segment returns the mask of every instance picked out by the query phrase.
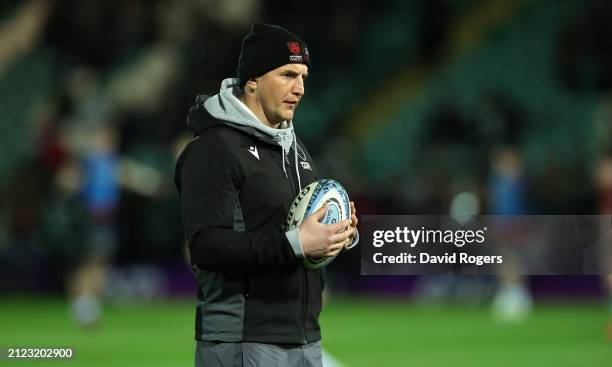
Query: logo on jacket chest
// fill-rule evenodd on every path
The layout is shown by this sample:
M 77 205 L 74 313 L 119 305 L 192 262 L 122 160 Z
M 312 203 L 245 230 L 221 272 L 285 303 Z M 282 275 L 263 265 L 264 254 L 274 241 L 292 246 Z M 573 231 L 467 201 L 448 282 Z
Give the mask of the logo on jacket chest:
M 249 154 L 250 153 L 259 160 L 260 159 L 259 156 L 258 151 L 256 146 L 249 146 L 247 150 L 248 150 Z
M 300 160 L 299 163 L 301 166 L 303 170 L 312 170 L 311 166 L 309 162 L 307 162 L 307 156 L 305 152 L 299 144 L 297 144 L 297 154 Z

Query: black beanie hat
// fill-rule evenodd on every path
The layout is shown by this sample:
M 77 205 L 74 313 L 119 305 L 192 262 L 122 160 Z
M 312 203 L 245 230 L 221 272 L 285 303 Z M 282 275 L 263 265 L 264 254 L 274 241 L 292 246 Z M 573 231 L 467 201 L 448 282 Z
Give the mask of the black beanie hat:
M 257 22 L 252 25 L 250 32 L 243 40 L 241 52 L 238 64 L 238 78 L 241 87 L 250 79 L 264 74 L 283 65 L 291 63 L 299 63 L 310 66 L 310 60 L 308 48 L 304 42 L 294 34 L 288 30 L 279 26 L 266 24 Z

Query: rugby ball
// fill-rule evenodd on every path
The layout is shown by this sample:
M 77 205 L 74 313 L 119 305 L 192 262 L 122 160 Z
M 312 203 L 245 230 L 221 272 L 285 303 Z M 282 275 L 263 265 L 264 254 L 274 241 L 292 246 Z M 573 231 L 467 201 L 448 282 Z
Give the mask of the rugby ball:
M 328 204 L 327 210 L 323 218 L 319 223 L 330 224 L 351 218 L 349 198 L 345 190 L 337 181 L 329 179 L 321 179 L 310 184 L 304 188 L 300 192 L 293 202 L 288 213 L 287 224 L 288 229 L 297 228 L 302 222 L 307 217 L 318 210 L 326 203 Z M 304 266 L 309 269 L 315 269 L 326 266 L 333 261 L 335 257 L 326 257 L 316 258 L 307 256 L 303 258 Z

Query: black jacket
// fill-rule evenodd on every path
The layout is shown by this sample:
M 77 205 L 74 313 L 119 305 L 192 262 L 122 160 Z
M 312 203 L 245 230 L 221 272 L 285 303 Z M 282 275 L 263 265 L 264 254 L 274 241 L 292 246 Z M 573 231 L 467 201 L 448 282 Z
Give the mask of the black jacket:
M 204 106 L 205 97 L 199 97 L 190 112 L 189 124 L 196 137 L 188 145 L 179 157 L 176 167 L 175 180 L 181 199 L 185 233 L 189 248 L 190 258 L 199 284 L 196 314 L 196 340 L 235 342 L 243 341 L 285 344 L 306 344 L 320 339 L 319 314 L 321 310 L 324 285 L 323 270 L 306 270 L 301 264 L 286 236 L 285 222 L 290 205 L 299 192 L 297 171 L 298 169 L 302 188 L 316 179 L 315 167 L 309 154 L 299 140 L 297 168 L 294 159 L 295 144 L 286 156 L 277 142 L 247 126 L 234 125 L 213 117 Z

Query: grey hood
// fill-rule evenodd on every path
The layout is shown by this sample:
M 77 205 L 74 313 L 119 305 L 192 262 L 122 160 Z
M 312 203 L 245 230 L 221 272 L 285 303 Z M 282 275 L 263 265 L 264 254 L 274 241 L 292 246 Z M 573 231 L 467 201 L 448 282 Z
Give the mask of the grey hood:
M 239 87 L 237 78 L 228 78 L 222 81 L 219 93 L 210 97 L 204 101 L 204 107 L 212 117 L 235 128 L 246 131 L 264 141 L 272 141 L 282 147 L 283 159 L 283 170 L 286 176 L 285 162 L 290 151 L 293 145 L 298 145 L 293 126 L 292 121 L 284 121 L 278 129 L 272 128 L 264 124 L 237 96 L 237 92 Z M 297 164 L 298 149 L 294 148 L 295 167 L 300 191 L 301 185 Z

